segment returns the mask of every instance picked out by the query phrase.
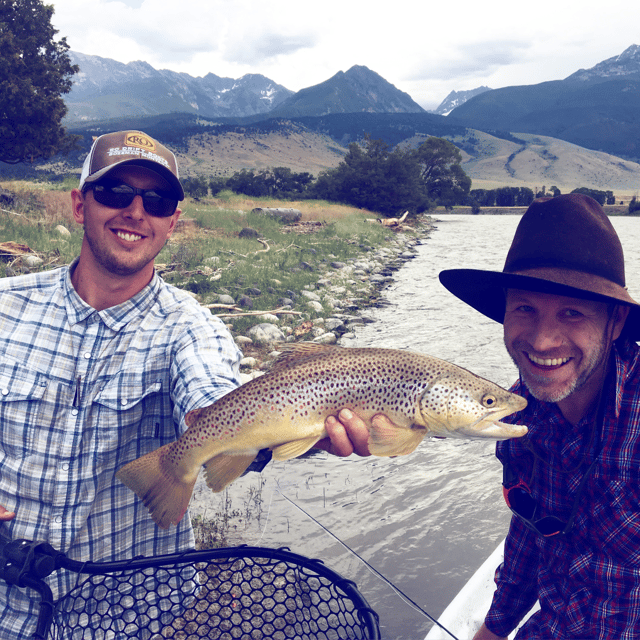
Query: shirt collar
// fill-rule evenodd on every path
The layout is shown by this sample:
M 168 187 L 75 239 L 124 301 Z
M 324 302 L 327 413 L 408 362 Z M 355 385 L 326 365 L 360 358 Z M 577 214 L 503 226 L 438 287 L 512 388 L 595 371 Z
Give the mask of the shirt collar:
M 127 301 L 113 307 L 98 311 L 85 302 L 78 294 L 72 284 L 71 276 L 78 262 L 77 257 L 68 268 L 62 270 L 61 282 L 69 324 L 73 325 L 85 321 L 94 314 L 102 320 L 106 326 L 113 330 L 118 331 L 134 318 L 146 312 L 156 300 L 161 284 L 160 278 L 155 272 L 149 284 Z

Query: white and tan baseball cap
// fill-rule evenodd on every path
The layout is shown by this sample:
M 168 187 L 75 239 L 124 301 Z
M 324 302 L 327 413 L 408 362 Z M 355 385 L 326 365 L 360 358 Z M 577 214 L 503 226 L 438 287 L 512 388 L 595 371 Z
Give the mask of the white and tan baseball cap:
M 167 148 L 145 133 L 138 131 L 119 131 L 103 135 L 94 140 L 92 147 L 85 160 L 81 174 L 79 187 L 81 191 L 85 183 L 96 182 L 116 167 L 126 164 L 130 164 L 145 167 L 157 173 L 167 180 L 175 191 L 179 201 L 184 200 L 184 192 L 179 177 L 177 162 L 174 154 Z

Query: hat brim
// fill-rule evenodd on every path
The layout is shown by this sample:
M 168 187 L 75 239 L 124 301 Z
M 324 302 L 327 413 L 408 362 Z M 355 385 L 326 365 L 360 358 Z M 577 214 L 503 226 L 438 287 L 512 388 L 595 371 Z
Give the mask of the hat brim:
M 169 170 L 164 168 L 156 162 L 139 158 L 127 159 L 107 166 L 86 177 L 83 183 L 89 183 L 98 181 L 101 178 L 108 174 L 116 168 L 126 165 L 140 166 L 148 169 L 159 175 L 168 182 L 178 197 L 179 202 L 184 200 L 184 191 L 179 179 Z
M 491 271 L 468 269 L 443 270 L 439 275 L 440 282 L 452 293 L 464 302 L 491 319 L 502 324 L 504 320 L 505 308 L 505 289 L 517 289 L 609 303 L 614 303 L 629 306 L 630 310 L 625 326 L 625 333 L 634 340 L 640 340 L 640 306 L 621 288 L 619 295 L 606 295 L 545 279 L 525 275 Z

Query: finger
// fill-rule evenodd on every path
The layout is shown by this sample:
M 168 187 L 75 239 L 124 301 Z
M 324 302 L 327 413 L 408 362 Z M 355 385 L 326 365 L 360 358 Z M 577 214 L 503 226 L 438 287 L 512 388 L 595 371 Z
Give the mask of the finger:
M 348 409 L 343 409 L 339 414 L 338 418 L 330 415 L 325 421 L 325 428 L 329 437 L 315 445 L 317 447 L 323 449 L 335 455 L 345 457 L 355 453 L 361 456 L 370 456 L 368 446 L 369 432 L 367 426 L 358 416 Z
M 316 447 L 324 450 L 332 454 L 344 457 L 351 455 L 354 451 L 353 446 L 342 423 L 333 416 L 329 416 L 325 421 L 325 430 L 327 431 L 328 437 L 317 443 Z
M 0 507 L 0 521 L 7 521 L 11 520 L 16 516 L 15 512 L 11 512 L 9 511 L 5 508 L 1 506 Z
M 369 439 L 369 430 L 366 424 L 359 416 L 348 409 L 342 409 L 339 414 L 339 419 L 344 427 L 352 445 L 354 451 L 357 455 L 364 456 L 371 456 L 368 445 Z

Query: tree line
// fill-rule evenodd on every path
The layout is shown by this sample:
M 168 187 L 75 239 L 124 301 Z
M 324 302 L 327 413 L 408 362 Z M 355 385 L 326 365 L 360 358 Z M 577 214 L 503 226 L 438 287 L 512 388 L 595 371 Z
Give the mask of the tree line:
M 254 197 L 268 196 L 281 199 L 319 199 L 346 204 L 389 216 L 408 210 L 415 215 L 437 205 L 452 206 L 466 203 L 472 182 L 461 167 L 462 156 L 458 148 L 446 139 L 431 137 L 416 148 L 392 148 L 382 140 L 373 140 L 368 134 L 362 143 L 352 143 L 342 162 L 335 168 L 321 172 L 317 178 L 308 172 L 298 173 L 284 167 L 269 169 L 244 169 L 227 178 L 216 177 L 208 179 L 203 176 L 183 179 L 185 191 L 192 197 L 205 197 L 209 190 L 214 195 L 225 189 Z
M 531 188 L 510 186 L 493 189 L 471 189 L 471 180 L 461 168 L 461 153 L 457 147 L 445 139 L 431 137 L 416 149 L 396 147 L 392 148 L 382 140 L 373 140 L 368 134 L 362 144 L 352 143 L 343 161 L 335 168 L 321 172 L 316 179 L 310 172 L 297 173 L 286 167 L 263 169 L 243 169 L 226 178 L 201 176 L 183 179 L 185 192 L 192 197 L 201 198 L 227 189 L 251 197 L 271 197 L 279 199 L 320 199 L 365 209 L 387 216 L 395 216 L 407 210 L 413 215 L 439 205 L 450 208 L 456 205 L 471 206 L 473 212 L 478 213 L 481 207 L 527 207 L 538 197 L 557 197 L 561 192 L 557 185 L 535 191 Z M 591 196 L 601 204 L 616 204 L 613 192 L 581 187 L 573 191 Z
M 558 186 L 551 186 L 548 191 L 544 185 L 540 191 L 535 192 L 529 187 L 502 187 L 491 190 L 482 189 L 470 190 L 467 204 L 477 210 L 481 207 L 504 207 L 529 206 L 535 198 L 546 197 L 555 197 L 562 194 Z M 615 195 L 609 190 L 600 190 L 584 187 L 575 188 L 571 193 L 580 193 L 590 196 L 602 205 L 612 205 L 616 203 Z

